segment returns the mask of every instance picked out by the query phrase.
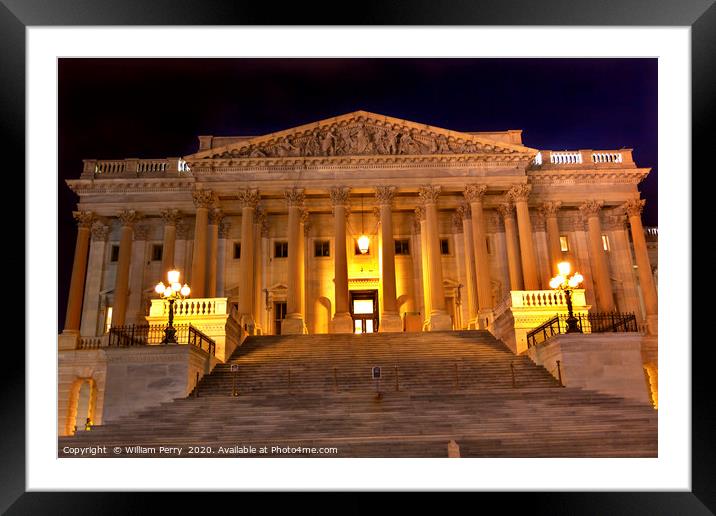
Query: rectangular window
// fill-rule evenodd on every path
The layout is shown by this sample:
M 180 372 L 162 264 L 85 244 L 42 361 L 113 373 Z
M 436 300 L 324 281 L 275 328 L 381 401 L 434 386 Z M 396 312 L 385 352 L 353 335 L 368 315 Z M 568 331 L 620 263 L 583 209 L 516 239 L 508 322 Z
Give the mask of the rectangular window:
M 274 257 L 277 258 L 284 258 L 288 257 L 288 242 L 275 242 L 275 248 Z
M 395 255 L 409 255 L 410 253 L 409 239 L 395 239 Z
M 314 241 L 314 257 L 330 257 L 330 245 L 329 241 L 325 241 Z
M 152 247 L 152 261 L 160 261 L 162 260 L 163 252 L 163 245 L 159 244 L 153 244 Z
M 448 239 L 440 239 L 440 251 L 442 255 L 449 255 L 449 243 Z
M 569 252 L 568 237 L 563 235 L 564 236 L 560 236 L 560 248 L 562 252 Z
M 117 245 L 112 245 L 111 250 L 110 261 L 112 262 L 116 262 L 118 261 L 119 251 L 119 246 Z
M 107 307 L 106 315 L 105 328 L 105 333 L 108 333 L 111 327 L 112 317 L 112 313 L 113 309 L 110 305 L 109 307 Z
M 604 250 L 608 252 L 610 249 L 609 239 L 607 235 L 602 235 L 602 241 Z
M 240 242 L 236 242 L 234 243 L 234 247 L 233 258 L 236 259 L 240 259 L 241 255 L 241 244 Z

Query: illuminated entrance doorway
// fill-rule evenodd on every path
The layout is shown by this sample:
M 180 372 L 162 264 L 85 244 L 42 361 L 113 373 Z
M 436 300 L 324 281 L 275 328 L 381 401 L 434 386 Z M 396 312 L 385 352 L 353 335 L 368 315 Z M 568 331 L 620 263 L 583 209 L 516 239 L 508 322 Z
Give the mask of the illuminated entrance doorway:
M 377 332 L 379 323 L 378 314 L 378 290 L 362 290 L 360 291 L 350 291 L 350 312 L 353 319 L 353 329 L 355 334 L 370 333 Z

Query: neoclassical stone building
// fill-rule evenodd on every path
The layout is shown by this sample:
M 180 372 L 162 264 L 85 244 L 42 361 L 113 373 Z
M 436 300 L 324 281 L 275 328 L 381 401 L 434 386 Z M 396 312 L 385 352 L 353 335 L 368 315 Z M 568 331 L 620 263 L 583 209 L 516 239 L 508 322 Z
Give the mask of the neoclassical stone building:
M 547 291 L 558 261 L 569 260 L 584 277 L 584 308 L 601 312 L 633 312 L 652 336 L 657 333 L 657 294 L 641 217 L 643 205 L 637 186 L 650 173 L 633 162 L 631 149 L 554 151 L 525 147 L 520 129 L 497 132 L 459 132 L 361 111 L 257 137 L 200 136 L 196 154 L 164 159 L 85 160 L 81 176 L 66 183 L 80 197 L 75 214 L 79 228 L 62 349 L 77 349 L 83 339 L 101 338 L 109 327 L 150 322 L 154 286 L 172 266 L 179 269 L 195 300 L 220 298 L 245 333 L 256 334 L 423 331 L 480 328 L 493 330 L 517 292 Z M 368 237 L 367 250 L 359 247 L 360 236 Z

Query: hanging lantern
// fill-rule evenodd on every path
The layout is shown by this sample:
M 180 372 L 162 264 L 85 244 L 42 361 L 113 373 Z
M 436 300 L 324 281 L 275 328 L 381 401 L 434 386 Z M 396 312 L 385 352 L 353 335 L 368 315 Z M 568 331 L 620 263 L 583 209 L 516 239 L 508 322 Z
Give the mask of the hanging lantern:
M 369 237 L 363 234 L 359 237 L 357 241 L 359 250 L 361 254 L 367 254 L 369 250 L 369 247 L 370 241 Z

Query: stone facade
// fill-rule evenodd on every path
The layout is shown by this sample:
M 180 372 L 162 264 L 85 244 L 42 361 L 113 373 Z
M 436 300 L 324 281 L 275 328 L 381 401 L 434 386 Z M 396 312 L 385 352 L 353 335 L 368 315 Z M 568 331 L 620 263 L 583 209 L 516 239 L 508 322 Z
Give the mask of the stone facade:
M 155 285 L 173 265 L 191 287 L 193 298 L 222 298 L 237 313 L 242 329 L 251 334 L 427 330 L 494 328 L 496 316 L 513 291 L 546 289 L 559 261 L 567 259 L 584 277 L 585 304 L 597 311 L 633 311 L 652 334 L 656 334 L 656 285 L 648 265 L 654 238 L 641 227 L 638 185 L 650 171 L 634 164 L 631 149 L 560 151 L 537 150 L 523 145 L 521 131 L 458 132 L 360 111 L 258 137 L 199 136 L 199 151 L 183 158 L 115 160 L 85 160 L 81 176 L 66 183 L 80 198 L 76 214 L 80 227 L 70 290 L 66 328 L 60 338 L 60 349 L 74 350 L 80 338 L 102 337 L 109 324 L 145 324 Z M 356 300 L 373 302 L 373 314 L 358 314 Z M 357 252 L 357 238 L 364 235 L 370 239 L 368 253 Z

